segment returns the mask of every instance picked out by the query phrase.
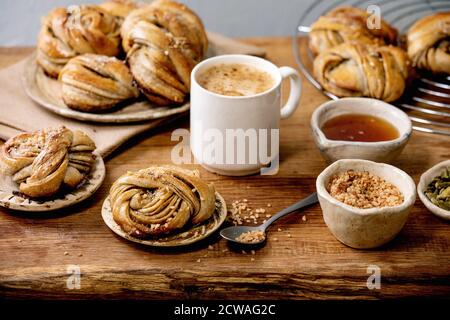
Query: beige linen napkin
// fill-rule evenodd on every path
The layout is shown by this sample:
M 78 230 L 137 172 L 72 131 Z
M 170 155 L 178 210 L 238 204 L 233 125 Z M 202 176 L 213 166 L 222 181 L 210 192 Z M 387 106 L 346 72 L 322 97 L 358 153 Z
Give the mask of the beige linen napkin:
M 32 131 L 55 126 L 64 125 L 71 129 L 78 129 L 83 131 L 90 135 L 96 143 L 99 152 L 105 157 L 127 140 L 136 135 L 145 131 L 165 124 L 181 116 L 179 115 L 169 118 L 155 120 L 132 124 L 106 124 L 83 122 L 62 117 L 47 110 L 34 103 L 26 94 L 22 86 L 21 79 L 26 59 L 0 71 L 0 138 L 5 140 L 23 131 Z M 215 55 L 231 53 L 237 53 L 264 56 L 265 52 L 263 49 L 245 44 L 239 42 L 217 34 L 209 32 L 208 35 L 211 46 L 211 53 Z

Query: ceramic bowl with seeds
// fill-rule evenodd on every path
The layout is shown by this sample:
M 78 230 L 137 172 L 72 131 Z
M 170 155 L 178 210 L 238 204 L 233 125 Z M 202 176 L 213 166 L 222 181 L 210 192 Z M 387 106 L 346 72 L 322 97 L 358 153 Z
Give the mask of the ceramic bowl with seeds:
M 417 192 L 419 197 L 422 202 L 432 213 L 441 218 L 450 221 L 450 211 L 440 207 L 433 203 L 426 194 L 426 191 L 431 182 L 437 177 L 441 176 L 445 171 L 450 169 L 450 160 L 447 160 L 437 164 L 425 172 L 421 175 L 419 183 L 417 187 Z

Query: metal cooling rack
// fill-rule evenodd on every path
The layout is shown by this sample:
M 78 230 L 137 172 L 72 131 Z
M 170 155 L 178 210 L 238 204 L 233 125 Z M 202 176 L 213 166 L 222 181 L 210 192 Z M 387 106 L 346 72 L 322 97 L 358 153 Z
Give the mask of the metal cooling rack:
M 321 85 L 315 80 L 312 74 L 312 64 L 314 57 L 308 46 L 299 46 L 299 37 L 306 36 L 310 30 L 309 26 L 322 15 L 339 6 L 351 6 L 365 9 L 370 5 L 378 5 L 381 10 L 382 18 L 398 29 L 400 35 L 404 35 L 412 24 L 422 17 L 440 11 L 450 11 L 450 0 L 444 0 L 381 0 L 377 1 L 357 0 L 337 0 L 333 1 L 317 0 L 305 10 L 298 23 L 293 38 L 293 51 L 298 66 L 308 80 L 318 89 L 331 99 L 335 100 L 339 98 L 323 89 Z M 400 100 L 393 104 L 407 112 L 413 123 L 413 129 L 422 132 L 445 135 L 450 136 L 450 76 L 434 76 L 424 73 L 411 84 Z

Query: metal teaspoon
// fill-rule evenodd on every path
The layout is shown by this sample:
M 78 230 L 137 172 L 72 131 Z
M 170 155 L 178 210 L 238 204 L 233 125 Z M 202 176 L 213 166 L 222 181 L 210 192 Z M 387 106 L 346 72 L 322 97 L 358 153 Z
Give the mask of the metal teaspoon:
M 256 231 L 262 231 L 266 235 L 266 231 L 269 226 L 274 222 L 284 216 L 305 207 L 309 206 L 318 202 L 317 193 L 315 192 L 305 198 L 282 210 L 274 215 L 263 224 L 255 227 L 247 226 L 234 226 L 222 229 L 220 233 L 222 237 L 230 241 L 241 244 L 254 245 L 264 242 L 266 240 L 266 236 L 261 241 L 257 242 L 246 242 L 238 241 L 237 238 L 242 234 L 247 232 Z

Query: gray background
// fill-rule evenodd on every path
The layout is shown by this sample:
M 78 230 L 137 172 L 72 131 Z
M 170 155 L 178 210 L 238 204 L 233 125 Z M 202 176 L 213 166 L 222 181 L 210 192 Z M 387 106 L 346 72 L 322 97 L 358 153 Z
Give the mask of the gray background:
M 178 0 L 185 3 L 200 15 L 207 29 L 235 37 L 264 36 L 292 35 L 299 20 L 307 8 L 320 0 Z M 35 45 L 36 37 L 39 30 L 41 17 L 47 14 L 54 7 L 75 4 L 104 2 L 102 0 L 0 0 L 0 46 L 16 46 Z M 405 32 L 411 23 L 421 16 L 430 13 L 435 10 L 450 10 L 450 0 L 321 0 L 308 15 L 304 22 L 305 26 L 311 24 L 322 12 L 327 11 L 338 1 L 347 5 L 354 5 L 366 8 L 370 4 L 377 4 L 381 6 L 381 13 L 384 18 L 398 27 L 401 32 Z M 144 0 L 148 3 L 152 0 Z
M 216 31 L 231 36 L 239 37 L 271 35 L 290 35 L 294 31 L 301 9 L 315 0 L 185 0 L 181 0 L 199 14 L 207 28 L 212 31 Z M 40 23 L 40 18 L 53 8 L 57 6 L 66 6 L 71 4 L 92 3 L 99 3 L 103 0 L 0 0 L 0 46 L 34 45 Z

